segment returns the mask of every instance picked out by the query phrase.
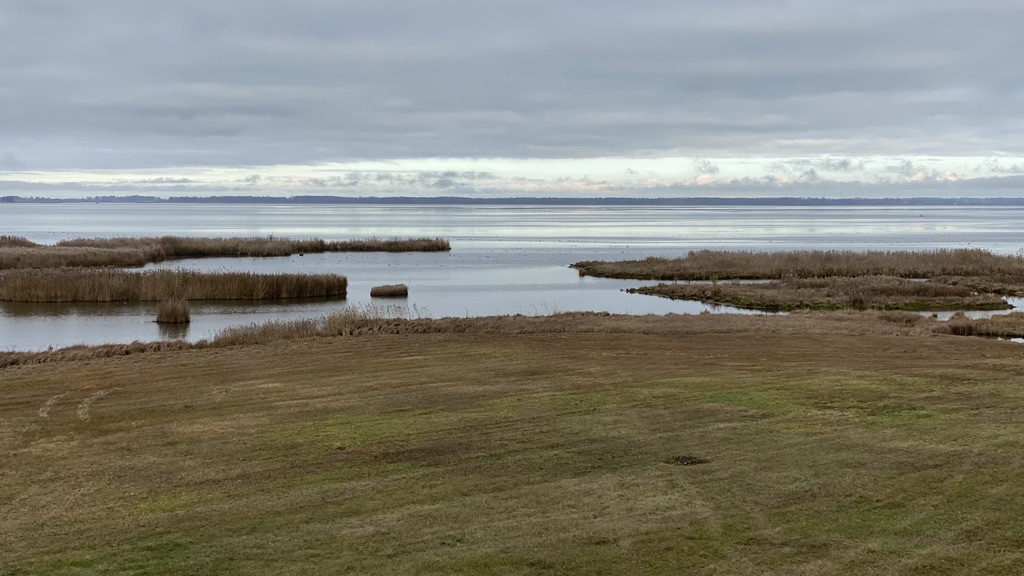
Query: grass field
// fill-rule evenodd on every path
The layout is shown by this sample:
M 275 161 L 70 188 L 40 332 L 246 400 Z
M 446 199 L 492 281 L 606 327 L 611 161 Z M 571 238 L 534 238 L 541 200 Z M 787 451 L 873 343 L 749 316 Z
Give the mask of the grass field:
M 902 335 L 870 334 L 867 316 L 837 314 L 808 325 L 795 318 L 677 317 L 654 321 L 588 315 L 606 332 L 574 332 L 564 321 L 510 319 L 502 334 L 499 319 L 458 332 L 282 340 L 268 344 L 155 352 L 0 368 L 0 574 L 399 574 L 1018 574 L 1024 555 L 1024 439 L 1019 426 L 1024 407 L 1024 348 L 1010 342 L 934 335 L 910 325 Z

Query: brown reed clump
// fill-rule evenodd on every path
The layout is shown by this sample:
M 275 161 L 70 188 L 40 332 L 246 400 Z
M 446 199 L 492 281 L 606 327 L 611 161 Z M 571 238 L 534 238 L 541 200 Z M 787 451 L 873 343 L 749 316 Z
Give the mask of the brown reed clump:
M 271 257 L 307 253 L 365 251 L 407 252 L 416 251 L 446 251 L 451 250 L 449 242 L 441 238 L 379 239 L 375 238 L 330 242 L 319 239 L 298 240 L 283 238 L 197 238 L 173 236 L 146 238 L 98 238 L 66 240 L 51 246 L 34 243 L 20 237 L 4 236 L 0 238 L 0 269 L 109 266 L 122 267 L 137 267 L 148 263 L 187 258 L 214 257 Z
M 181 299 L 169 299 L 160 302 L 157 306 L 156 323 L 177 324 L 190 323 L 191 319 L 191 311 L 189 303 L 185 300 Z
M 169 298 L 178 298 L 186 300 L 256 300 L 324 297 L 346 297 L 347 279 L 343 276 L 328 274 L 307 275 L 299 274 L 259 274 L 240 272 L 226 272 L 210 273 L 180 269 L 174 270 L 153 270 L 139 272 L 105 268 L 13 269 L 0 273 L 0 301 L 25 302 L 94 302 L 159 301 Z
M 787 311 L 800 309 L 833 310 L 849 308 L 862 309 L 923 311 L 946 310 L 992 310 L 1013 308 L 1002 297 L 992 294 L 979 294 L 964 286 L 957 286 L 929 281 L 917 281 L 891 276 L 862 276 L 856 277 L 806 278 L 789 278 L 763 283 L 718 282 L 711 284 L 662 284 L 655 286 L 630 289 L 629 292 L 660 296 L 676 299 L 688 299 L 743 308 L 772 311 Z
M 961 336 L 979 336 L 1009 338 L 1024 338 L 1024 312 L 1014 312 L 1009 314 L 993 316 L 988 318 L 971 319 L 961 312 L 957 312 L 948 321 L 940 323 L 934 328 L 936 333 L 949 334 Z
M 372 287 L 370 291 L 370 296 L 376 298 L 404 298 L 408 297 L 408 287 L 404 284 L 396 284 L 392 285 L 383 285 Z
M 36 244 L 22 237 L 10 235 L 0 235 L 0 248 L 16 247 L 23 248 L 36 246 Z
M 1005 256 L 978 249 L 947 249 L 941 250 L 913 252 L 905 251 L 806 251 L 772 252 L 699 250 L 681 258 L 649 258 L 642 260 L 614 262 L 596 261 L 580 262 L 572 265 L 586 275 L 604 277 L 655 280 L 777 279 L 788 277 L 806 278 L 842 276 L 895 276 L 904 278 L 989 277 L 1024 282 L 1024 256 Z

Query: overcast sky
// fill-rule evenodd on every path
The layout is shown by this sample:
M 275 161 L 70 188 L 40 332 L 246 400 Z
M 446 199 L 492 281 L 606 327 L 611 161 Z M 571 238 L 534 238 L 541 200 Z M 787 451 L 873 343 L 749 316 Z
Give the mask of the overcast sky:
M 831 191 L 859 195 L 1020 195 L 1024 181 L 1024 32 L 1024 3 L 1017 0 L 801 0 L 788 1 L 592 0 L 372 0 L 176 0 L 0 0 L 0 194 L 69 195 L 116 193 L 179 194 L 642 195 L 819 195 Z

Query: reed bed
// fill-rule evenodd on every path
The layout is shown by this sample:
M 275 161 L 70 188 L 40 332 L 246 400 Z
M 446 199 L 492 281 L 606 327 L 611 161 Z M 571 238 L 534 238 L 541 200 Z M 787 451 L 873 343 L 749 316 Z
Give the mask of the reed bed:
M 1013 282 L 1024 282 L 1024 255 L 1005 256 L 978 249 L 915 251 L 795 251 L 785 252 L 719 251 L 703 250 L 690 252 L 686 257 L 673 259 L 659 258 L 620 262 L 590 261 L 579 262 L 573 265 L 583 275 L 617 278 L 657 280 L 780 279 L 787 277 L 808 278 L 842 276 L 894 276 L 906 278 L 973 277 L 1001 278 Z
M 190 300 L 255 300 L 324 297 L 346 297 L 347 280 L 344 276 L 329 274 L 308 275 L 298 274 L 260 274 L 240 272 L 225 272 L 209 273 L 187 270 L 157 270 L 138 272 L 114 269 L 62 268 L 58 269 L 37 269 L 11 270 L 0 273 L 0 300 L 15 302 L 92 302 L 159 301 L 171 298 Z
M 1024 313 L 1018 312 L 986 318 L 971 319 L 961 312 L 957 312 L 947 321 L 938 326 L 935 332 L 963 336 L 980 336 L 1006 338 L 1024 338 Z
M 403 284 L 396 284 L 392 285 L 383 285 L 372 287 L 370 291 L 370 296 L 376 298 L 407 298 L 409 291 L 407 285 Z
M 174 236 L 143 238 L 96 238 L 61 241 L 54 245 L 37 244 L 20 237 L 0 236 L 0 269 L 110 266 L 117 267 L 137 267 L 150 263 L 176 259 L 210 257 L 276 257 L 307 253 L 384 251 L 389 252 L 450 251 L 450 242 L 441 238 L 380 239 L 376 238 L 342 241 L 327 241 L 320 239 L 299 240 L 282 238 L 197 238 Z
M 995 310 L 1013 308 L 1002 297 L 991 294 L 980 294 L 965 286 L 957 286 L 927 281 L 914 281 L 892 276 L 862 276 L 856 277 L 806 278 L 790 278 L 766 283 L 662 284 L 655 286 L 629 289 L 629 292 L 679 299 L 697 300 L 708 303 L 730 305 L 741 308 L 770 311 L 814 310 L 863 309 L 920 311 L 933 310 Z
M 181 299 L 167 299 L 159 303 L 157 307 L 156 322 L 163 324 L 186 324 L 191 322 L 191 311 L 189 303 L 185 300 Z
M 36 244 L 22 237 L 10 235 L 0 235 L 0 248 L 7 248 L 11 247 L 24 248 L 37 246 Z

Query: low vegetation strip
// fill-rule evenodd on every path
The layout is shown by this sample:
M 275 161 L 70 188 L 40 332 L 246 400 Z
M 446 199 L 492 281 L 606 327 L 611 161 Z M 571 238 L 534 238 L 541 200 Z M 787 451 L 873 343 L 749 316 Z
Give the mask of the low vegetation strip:
M 875 276 L 894 276 L 906 278 L 973 277 L 1000 278 L 1024 284 L 1024 256 L 1004 256 L 977 249 L 914 251 L 795 251 L 785 252 L 719 251 L 703 250 L 690 252 L 686 257 L 671 259 L 654 257 L 641 260 L 612 262 L 604 261 L 584 261 L 572 265 L 583 275 L 602 277 L 651 280 L 701 280 L 809 278 Z
M 120 267 L 135 267 L 150 263 L 176 259 L 208 257 L 269 257 L 308 253 L 337 252 L 417 252 L 450 251 L 450 242 L 441 238 L 402 238 L 384 239 L 376 238 L 342 241 L 327 241 L 320 239 L 299 240 L 283 238 L 200 238 L 173 236 L 145 238 L 101 238 L 66 240 L 53 245 L 36 244 L 20 237 L 4 236 L 0 238 L 0 269 L 115 266 Z
M 171 298 L 187 300 L 254 300 L 329 297 L 345 298 L 347 289 L 347 279 L 343 276 L 328 274 L 262 274 L 239 272 L 220 272 L 212 273 L 178 269 L 170 270 L 131 271 L 115 269 L 63 268 L 59 269 L 21 269 L 0 272 L 0 301 L 23 302 L 96 302 L 159 301 Z
M 914 281 L 892 276 L 860 276 L 854 277 L 810 278 L 790 278 L 762 283 L 717 282 L 712 284 L 700 283 L 678 283 L 628 289 L 628 292 L 660 296 L 675 299 L 697 300 L 712 304 L 724 304 L 741 308 L 767 311 L 861 309 L 924 311 L 953 310 L 996 310 L 1013 308 L 1002 297 L 992 294 L 979 294 L 964 286 L 956 286 L 928 281 Z
M 0 543 L 0 572 L 12 574 L 482 574 L 660 574 L 809 575 L 1016 574 L 1024 562 L 1024 500 L 1019 497 L 1024 459 L 1020 346 L 976 339 L 764 332 L 733 334 L 432 334 L 346 339 L 318 339 L 211 350 L 173 350 L 80 363 L 21 366 L 0 377 Z
M 506 316 L 467 318 L 409 318 L 404 307 L 375 307 L 351 308 L 327 316 L 291 321 L 270 321 L 226 329 L 213 338 L 196 342 L 166 341 L 95 346 L 76 346 L 45 352 L 0 352 L 0 368 L 28 364 L 84 360 L 173 350 L 217 348 L 273 344 L 285 341 L 314 338 L 396 336 L 424 334 L 520 335 L 531 334 L 560 334 L 569 337 L 582 334 L 636 334 L 681 336 L 723 334 L 836 335 L 865 337 L 892 336 L 923 338 L 939 335 L 982 336 L 1017 338 L 1024 337 L 1024 313 L 1012 313 L 987 319 L 970 319 L 960 313 L 947 322 L 912 312 L 890 311 L 799 311 L 783 316 L 760 316 L 723 314 L 677 315 L 618 315 L 584 312 L 563 313 L 544 316 Z

